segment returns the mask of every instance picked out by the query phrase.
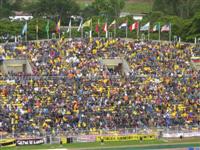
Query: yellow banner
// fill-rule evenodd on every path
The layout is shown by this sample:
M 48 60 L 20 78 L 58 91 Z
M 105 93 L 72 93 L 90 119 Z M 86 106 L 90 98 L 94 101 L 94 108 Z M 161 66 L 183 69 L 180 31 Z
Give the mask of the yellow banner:
M 127 135 L 119 136 L 121 135 L 111 136 L 98 136 L 96 137 L 96 141 L 101 141 L 103 139 L 105 141 L 130 141 L 145 140 L 154 140 L 156 139 L 156 135 L 155 134 L 147 135 L 136 134 L 132 135 Z
M 3 147 L 12 147 L 16 146 L 16 140 L 14 139 L 3 139 L 5 140 L 0 140 L 0 145 Z

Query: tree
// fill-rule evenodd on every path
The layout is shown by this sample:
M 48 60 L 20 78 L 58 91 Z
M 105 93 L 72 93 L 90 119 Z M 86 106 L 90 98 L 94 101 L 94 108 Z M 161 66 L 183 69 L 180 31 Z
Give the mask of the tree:
M 200 1 L 198 0 L 154 0 L 153 9 L 155 11 L 161 11 L 165 13 L 165 14 L 172 15 L 176 15 L 183 18 L 189 18 L 193 16 L 196 12 L 200 11 Z
M 194 16 L 193 18 L 189 19 L 186 20 L 183 28 L 181 34 L 182 32 L 182 37 L 187 41 L 191 41 L 193 42 L 195 37 L 200 37 L 200 30 L 199 26 L 200 22 L 200 12 L 197 12 Z
M 92 13 L 92 15 L 105 16 L 107 18 L 115 18 L 119 17 L 121 11 L 125 5 L 125 1 L 123 0 L 95 0 L 91 5 L 85 8 L 84 12 L 86 12 L 86 13 L 91 15 Z
M 56 16 L 61 15 L 59 16 L 64 16 L 64 17 L 78 14 L 80 8 L 79 7 L 77 3 L 72 0 L 41 0 L 33 6 L 31 5 L 29 12 L 37 16 L 42 16 L 46 15 L 53 16 L 51 15 Z
M 19 11 L 21 11 L 23 8 L 23 4 L 24 4 L 22 0 L 15 0 L 15 1 L 12 5 L 12 10 Z
M 176 14 L 177 6 L 177 4 L 178 0 L 154 0 L 153 9 L 155 11 L 161 11 L 165 13 L 166 14 L 172 15 Z
M 8 0 L 0 0 L 0 18 L 8 17 L 11 13 L 11 6 Z
M 125 1 L 123 0 L 111 0 L 109 1 L 110 7 L 110 11 L 111 15 L 115 18 L 119 17 L 120 15 L 121 10 L 123 9 L 125 5 Z

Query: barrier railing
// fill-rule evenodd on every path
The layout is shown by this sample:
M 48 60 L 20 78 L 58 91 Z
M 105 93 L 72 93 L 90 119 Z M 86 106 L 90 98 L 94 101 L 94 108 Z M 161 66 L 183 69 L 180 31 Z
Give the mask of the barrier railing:
M 52 137 L 56 136 L 63 137 L 61 136 L 69 137 L 88 136 L 110 135 L 120 135 L 139 134 L 153 134 L 159 135 L 161 131 L 163 135 L 164 134 L 173 134 L 190 133 L 191 136 L 197 136 L 196 132 L 200 137 L 200 125 L 197 126 L 190 126 L 186 127 L 180 126 L 175 126 L 167 128 L 168 127 L 155 128 L 127 128 L 115 129 L 111 129 L 91 130 L 78 130 L 58 131 L 50 131 L 48 132 L 44 131 L 40 131 L 26 132 L 18 133 L 13 131 L 12 133 L 4 132 L 0 132 L 0 139 L 13 138 L 30 138 L 43 137 L 52 136 Z M 191 133 L 195 133 L 194 135 Z
M 187 137 L 200 137 L 200 126 L 196 126 L 194 127 L 185 128 L 181 127 L 161 128 L 154 128 L 148 129 L 150 128 L 142 129 L 137 128 L 121 129 L 105 130 L 91 131 L 81 130 L 74 132 L 76 131 L 71 131 L 44 132 L 40 132 L 18 133 L 12 133 L 0 132 L 0 144 L 11 146 L 33 145 L 44 144 L 61 144 L 70 143 L 91 142 L 98 142 L 102 140 L 102 139 L 106 141 L 126 141 L 133 140 L 137 141 L 146 140 L 154 140 L 162 138 L 166 139 L 167 138 L 179 138 L 181 139 Z

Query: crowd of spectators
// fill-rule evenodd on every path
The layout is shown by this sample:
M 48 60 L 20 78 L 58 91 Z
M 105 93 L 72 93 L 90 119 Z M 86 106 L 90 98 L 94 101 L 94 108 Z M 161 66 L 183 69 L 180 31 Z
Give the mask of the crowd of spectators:
M 89 130 L 94 131 L 101 129 L 138 128 L 163 127 L 180 126 L 196 126 L 200 125 L 200 76 L 199 72 L 191 67 L 190 63 L 190 59 L 193 55 L 193 47 L 189 45 L 181 45 L 165 43 L 124 41 L 120 39 L 105 40 L 101 39 L 87 40 L 73 40 L 69 41 L 62 39 L 57 41 L 53 40 L 48 41 L 10 44 L 6 45 L 0 49 L 1 60 L 20 58 L 26 58 L 29 60 L 33 70 L 33 75 L 19 74 L 15 74 L 11 73 L 7 75 L 1 74 L 4 79 L 0 80 L 0 130 L 10 132 L 40 132 L 45 131 L 47 132 Z M 131 71 L 124 75 L 121 73 L 110 72 L 106 65 L 103 65 L 100 60 L 104 58 L 115 58 L 117 57 L 123 57 L 129 64 Z

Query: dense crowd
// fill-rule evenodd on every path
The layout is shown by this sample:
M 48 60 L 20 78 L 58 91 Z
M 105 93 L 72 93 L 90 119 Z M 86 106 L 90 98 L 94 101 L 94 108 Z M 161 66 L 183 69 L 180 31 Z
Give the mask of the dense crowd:
M 9 44 L 1 48 L 1 60 L 19 58 L 27 58 L 31 63 L 34 75 L 18 74 L 11 73 L 7 75 L 1 74 L 1 77 L 9 78 L 9 80 L 1 80 L 0 87 L 0 97 L 1 101 L 0 110 L 0 130 L 10 132 L 35 132 L 48 131 L 46 132 L 67 131 L 90 130 L 94 131 L 100 129 L 137 128 L 161 127 L 180 126 L 195 126 L 200 125 L 200 76 L 199 72 L 193 69 L 190 64 L 190 59 L 193 55 L 193 47 L 189 45 L 183 45 L 149 42 L 139 42 L 126 41 L 118 39 L 106 40 L 101 39 L 87 40 L 77 40 L 67 41 L 63 39 L 58 41 L 49 40 L 51 41 Z M 124 76 L 123 73 L 111 71 L 100 60 L 104 58 L 115 58 L 122 57 L 128 62 L 131 71 Z

